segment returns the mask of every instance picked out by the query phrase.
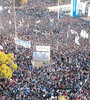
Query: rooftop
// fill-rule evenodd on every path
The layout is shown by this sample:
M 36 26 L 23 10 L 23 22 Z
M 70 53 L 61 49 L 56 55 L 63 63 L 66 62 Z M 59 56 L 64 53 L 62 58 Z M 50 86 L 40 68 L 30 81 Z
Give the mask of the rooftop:
M 90 22 L 90 16 L 86 17 L 81 17 L 79 18 L 85 21 Z

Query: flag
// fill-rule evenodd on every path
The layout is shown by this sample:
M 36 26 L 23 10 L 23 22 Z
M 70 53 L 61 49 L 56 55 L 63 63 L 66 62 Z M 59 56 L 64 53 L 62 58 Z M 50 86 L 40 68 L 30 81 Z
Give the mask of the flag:
M 78 45 L 80 45 L 79 41 L 79 37 L 78 34 L 75 38 L 75 43 Z
M 77 36 L 78 33 L 76 31 L 72 30 L 71 31 L 72 34 L 76 34 Z
M 85 30 L 81 30 L 80 36 L 84 38 L 84 39 L 89 37 L 88 36 L 88 35 Z
M 31 42 L 29 41 L 24 41 L 20 39 L 19 40 L 16 36 L 16 38 L 14 38 L 16 44 L 19 45 L 20 45 L 26 48 L 30 48 L 31 46 Z

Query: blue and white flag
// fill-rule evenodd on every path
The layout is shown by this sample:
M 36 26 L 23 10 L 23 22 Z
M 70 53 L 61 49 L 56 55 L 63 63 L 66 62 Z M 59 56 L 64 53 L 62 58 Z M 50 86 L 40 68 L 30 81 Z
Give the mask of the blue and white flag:
M 79 41 L 79 37 L 78 34 L 75 38 L 75 43 L 78 45 L 80 45 Z
M 20 39 L 19 40 L 16 36 L 16 38 L 14 38 L 16 44 L 19 45 L 20 45 L 26 48 L 30 48 L 31 46 L 31 41 L 24 41 Z
M 76 17 L 74 16 L 79 16 L 79 10 L 80 4 L 80 0 L 71 0 L 71 16 Z
M 81 30 L 80 36 L 84 38 L 84 39 L 89 37 L 85 30 Z
M 71 29 L 71 33 L 74 34 L 78 35 L 78 33 L 76 31 L 72 30 Z

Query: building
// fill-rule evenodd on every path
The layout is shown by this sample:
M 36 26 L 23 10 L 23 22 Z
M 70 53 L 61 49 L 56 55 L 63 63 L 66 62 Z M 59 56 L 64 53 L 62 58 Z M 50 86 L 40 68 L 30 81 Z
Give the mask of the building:
M 75 17 L 78 16 L 90 16 L 90 0 L 71 0 L 71 16 Z
M 58 9 L 60 13 L 61 11 L 65 14 L 70 15 L 73 17 L 80 16 L 90 16 L 90 0 L 71 0 L 71 4 L 63 5 L 58 6 L 54 6 L 48 7 L 49 12 L 54 11 L 54 12 L 58 12 Z

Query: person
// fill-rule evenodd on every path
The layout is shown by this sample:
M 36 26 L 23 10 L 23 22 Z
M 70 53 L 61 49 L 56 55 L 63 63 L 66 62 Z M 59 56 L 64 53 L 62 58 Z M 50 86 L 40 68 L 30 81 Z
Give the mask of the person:
M 3 17 L 3 22 L 2 22 L 4 30 L 2 31 L 1 31 L 3 39 L 0 43 L 3 47 L 5 53 L 10 53 L 12 52 L 15 58 L 15 62 L 19 65 L 18 69 L 14 72 L 12 77 L 12 81 L 8 80 L 4 80 L 5 83 L 0 83 L 0 97 L 5 99 L 7 100 L 18 99 L 22 99 L 29 100 L 27 99 L 36 100 L 44 100 L 52 98 L 52 97 L 57 98 L 57 96 L 62 95 L 67 96 L 70 100 L 77 99 L 79 95 L 79 99 L 83 99 L 88 100 L 89 94 L 89 87 L 86 86 L 89 86 L 89 68 L 90 64 L 88 60 L 90 56 L 90 54 L 89 56 L 90 50 L 89 41 L 84 39 L 80 38 L 80 46 L 76 45 L 74 40 L 74 36 L 71 34 L 70 29 L 76 30 L 79 34 L 81 30 L 85 28 L 88 34 L 90 30 L 88 23 L 83 21 L 76 18 L 73 18 L 69 16 L 61 15 L 61 14 L 59 15 L 64 17 L 59 21 L 56 19 L 57 15 L 58 14 L 54 12 L 50 12 L 45 8 L 44 9 L 43 4 L 47 5 L 44 7 L 46 7 L 50 4 L 42 3 L 35 0 L 34 0 L 30 3 L 30 1 L 28 5 L 24 5 L 27 9 L 27 11 L 23 9 L 21 11 L 20 9 L 16 10 L 16 14 L 19 16 L 16 16 L 17 22 L 17 28 L 18 38 L 22 39 L 23 40 L 29 40 L 33 41 L 34 44 L 45 45 L 50 45 L 51 47 L 51 61 L 52 61 L 51 65 L 54 67 L 46 66 L 48 65 L 41 66 L 38 68 L 34 68 L 34 67 L 31 60 L 33 59 L 32 55 L 33 49 L 28 49 L 21 47 L 23 46 L 18 46 L 18 52 L 15 48 L 15 44 L 16 46 L 14 39 L 15 36 L 13 31 L 14 27 L 13 25 L 8 25 L 8 28 L 6 22 L 7 18 L 8 18 L 13 21 L 13 12 L 10 13 L 12 14 L 8 14 L 6 10 L 2 15 Z M 50 26 L 50 18 L 54 18 L 54 23 L 53 27 Z M 0 1 L 1 3 L 0 4 L 5 5 L 6 1 L 2 0 Z M 41 7 L 31 7 L 35 4 L 39 5 Z M 67 34 L 68 31 L 70 33 L 68 39 L 66 38 Z M 40 23 L 35 23 L 35 21 L 39 20 L 40 18 Z M 54 34 L 47 34 L 45 33 L 50 33 L 52 32 Z M 58 45 L 58 49 L 56 49 L 56 45 Z M 42 34 L 43 31 L 46 35 Z M 40 32 L 38 32 L 34 30 L 38 30 Z M 19 23 L 20 20 L 22 24 Z M 54 62 L 56 63 L 54 65 L 53 62 Z M 32 6 L 29 7 L 30 4 Z M 29 70 L 32 69 L 31 71 Z

